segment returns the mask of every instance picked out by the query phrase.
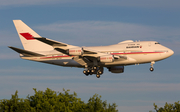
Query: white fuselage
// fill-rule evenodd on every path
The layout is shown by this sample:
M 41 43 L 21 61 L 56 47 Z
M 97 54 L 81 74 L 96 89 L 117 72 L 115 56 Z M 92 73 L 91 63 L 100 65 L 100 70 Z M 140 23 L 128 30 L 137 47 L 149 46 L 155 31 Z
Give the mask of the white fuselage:
M 155 41 L 141 41 L 137 42 L 122 42 L 114 45 L 104 46 L 100 46 L 86 47 L 84 48 L 89 49 L 97 51 L 103 53 L 110 54 L 116 56 L 122 56 L 127 57 L 127 59 L 121 58 L 117 59 L 112 62 L 104 63 L 98 62 L 98 65 L 101 66 L 105 67 L 114 66 L 122 66 L 135 64 L 148 63 L 154 61 L 154 62 L 157 61 L 162 60 L 171 56 L 174 52 L 170 49 L 162 45 Z M 85 67 L 73 60 L 73 57 L 75 56 L 71 56 L 64 54 L 63 54 L 55 50 L 51 51 L 45 52 L 38 52 L 40 53 L 45 55 L 46 56 L 38 57 L 23 57 L 23 56 L 20 58 L 36 61 L 41 62 L 58 65 L 62 66 L 77 67 Z M 88 56 L 88 54 L 84 54 L 83 56 Z

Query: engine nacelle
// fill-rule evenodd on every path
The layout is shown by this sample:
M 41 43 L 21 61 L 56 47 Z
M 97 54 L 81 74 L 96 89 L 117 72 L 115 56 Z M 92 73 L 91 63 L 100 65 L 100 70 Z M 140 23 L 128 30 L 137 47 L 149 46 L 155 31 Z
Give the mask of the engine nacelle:
M 70 48 L 68 51 L 69 55 L 75 55 L 76 56 L 83 55 L 83 53 L 84 53 L 82 48 Z
M 112 55 L 103 55 L 105 56 L 100 56 L 100 62 L 107 63 L 115 61 L 114 60 L 114 56 Z
M 123 73 L 124 71 L 124 66 L 113 66 L 108 68 L 111 73 Z

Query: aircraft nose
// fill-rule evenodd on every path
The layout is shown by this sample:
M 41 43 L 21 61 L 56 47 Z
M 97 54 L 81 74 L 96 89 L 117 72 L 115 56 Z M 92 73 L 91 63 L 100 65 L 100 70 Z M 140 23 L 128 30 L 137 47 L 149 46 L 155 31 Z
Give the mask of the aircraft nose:
M 170 49 L 169 48 L 168 52 L 170 56 L 174 54 L 174 51 Z

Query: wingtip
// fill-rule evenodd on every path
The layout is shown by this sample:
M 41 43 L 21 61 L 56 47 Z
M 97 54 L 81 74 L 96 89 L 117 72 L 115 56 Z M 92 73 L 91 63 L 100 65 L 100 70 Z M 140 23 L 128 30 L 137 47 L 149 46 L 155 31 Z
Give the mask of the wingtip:
M 7 46 L 11 49 L 15 49 L 15 47 L 9 46 Z

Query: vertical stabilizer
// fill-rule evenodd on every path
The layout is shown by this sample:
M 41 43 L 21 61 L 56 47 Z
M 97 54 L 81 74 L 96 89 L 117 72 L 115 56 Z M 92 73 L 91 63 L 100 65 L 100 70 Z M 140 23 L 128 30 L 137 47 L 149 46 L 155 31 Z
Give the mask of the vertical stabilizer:
M 53 47 L 47 44 L 41 42 L 33 38 L 34 37 L 42 37 L 39 35 L 28 26 L 22 21 L 20 20 L 13 20 L 15 26 L 18 34 L 22 43 L 23 46 L 25 50 L 32 51 L 46 51 L 53 50 Z

